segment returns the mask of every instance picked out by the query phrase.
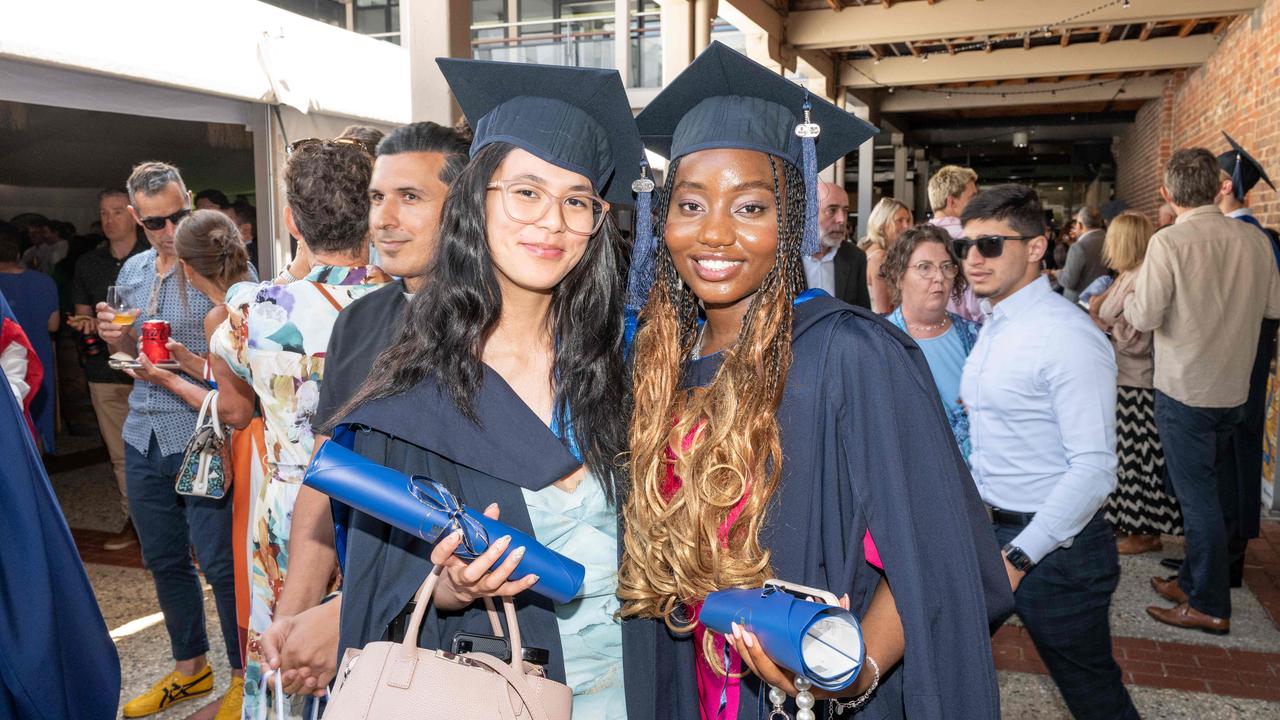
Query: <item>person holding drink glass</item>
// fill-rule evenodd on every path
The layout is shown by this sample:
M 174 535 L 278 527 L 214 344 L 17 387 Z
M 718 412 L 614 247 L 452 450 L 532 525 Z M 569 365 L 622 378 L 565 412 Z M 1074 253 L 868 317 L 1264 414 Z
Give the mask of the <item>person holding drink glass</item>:
M 236 620 L 230 497 L 218 500 L 180 496 L 173 490 L 185 445 L 195 429 L 197 411 L 170 389 L 148 381 L 143 373 L 134 384 L 123 430 L 129 510 L 137 532 L 145 565 L 151 571 L 175 662 L 173 670 L 123 706 L 124 718 L 142 717 L 213 692 L 214 674 L 206 659 L 209 646 L 205 631 L 203 591 L 188 549 L 193 546 L 202 571 L 212 588 L 232 675 L 242 672 Z M 146 322 L 168 322 L 171 338 L 198 356 L 208 352 L 202 320 L 212 307 L 211 301 L 180 276 L 175 245 L 175 226 L 191 213 L 191 197 L 176 167 L 148 161 L 135 167 L 127 183 L 131 215 L 143 228 L 152 248 L 125 261 L 108 302 L 96 304 L 97 330 L 112 352 L 137 358 L 141 350 L 141 332 Z M 183 378 L 178 381 L 201 388 L 198 382 Z M 211 705 L 201 715 L 214 713 Z M 232 704 L 238 715 L 239 700 Z M 145 371 L 149 363 L 139 360 Z

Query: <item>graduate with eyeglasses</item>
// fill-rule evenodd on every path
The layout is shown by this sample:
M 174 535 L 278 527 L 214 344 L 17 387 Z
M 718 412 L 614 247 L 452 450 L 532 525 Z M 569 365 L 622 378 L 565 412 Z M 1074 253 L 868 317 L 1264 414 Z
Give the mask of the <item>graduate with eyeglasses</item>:
M 631 353 L 634 402 L 629 444 L 632 487 L 624 509 L 625 537 L 620 589 L 624 617 L 660 619 L 655 669 L 662 718 L 828 717 L 856 710 L 877 718 L 998 718 L 999 697 L 987 626 L 1011 608 L 1009 589 L 987 521 L 918 346 L 886 320 L 806 287 L 803 258 L 818 247 L 816 173 L 872 136 L 874 128 L 716 42 L 653 100 L 637 119 L 648 148 L 670 159 L 650 234 L 642 212 L 627 299 L 640 310 Z M 749 626 L 721 636 L 699 622 L 700 603 L 715 590 L 758 587 L 773 578 L 830 591 L 861 621 L 867 657 L 854 683 L 838 693 L 808 688 L 766 654 Z
M 483 511 L 586 567 L 584 587 L 572 601 L 561 604 L 527 591 L 538 578 L 509 579 L 521 553 L 494 564 L 511 540 L 494 538 L 489 550 L 468 564 L 453 555 L 462 539 L 451 535 L 432 545 L 360 512 L 353 512 L 337 542 L 344 566 L 339 653 L 389 636 L 399 640 L 413 595 L 436 563 L 445 566 L 417 642 L 423 648 L 450 650 L 456 632 L 491 634 L 483 596 L 514 597 L 523 645 L 543 650 L 547 677 L 572 687 L 575 718 L 652 718 L 651 651 L 625 641 L 616 598 L 619 532 L 617 509 L 624 478 L 619 462 L 626 438 L 622 290 L 625 250 L 609 210 L 611 203 L 627 203 L 644 152 L 619 75 L 610 70 L 444 59 L 439 66 L 474 131 L 470 162 L 453 184 L 443 206 L 434 259 L 391 346 L 375 359 L 368 378 L 346 406 L 332 415 L 336 441 L 354 431 L 354 451 L 380 464 L 440 482 L 465 505 Z M 645 692 L 636 693 L 631 684 L 648 679 Z

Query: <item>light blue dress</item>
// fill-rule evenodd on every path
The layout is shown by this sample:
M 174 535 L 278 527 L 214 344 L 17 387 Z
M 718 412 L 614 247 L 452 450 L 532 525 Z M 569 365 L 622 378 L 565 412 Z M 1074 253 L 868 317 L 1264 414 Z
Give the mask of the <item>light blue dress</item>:
M 935 338 L 914 339 L 925 355 L 957 443 L 967 461 L 971 451 L 968 416 L 960 400 L 959 386 L 966 358 L 973 348 L 981 326 L 952 313 L 947 313 L 953 324 L 945 333 Z M 900 306 L 887 316 L 887 320 L 906 332 L 906 323 Z
M 582 592 L 570 603 L 555 605 L 564 659 L 567 683 L 573 691 L 573 717 L 606 720 L 626 720 L 626 708 L 623 679 L 621 622 L 615 617 L 620 605 L 617 595 L 618 541 L 618 523 L 616 509 L 610 505 L 598 480 L 589 473 L 572 494 L 552 485 L 536 492 L 524 488 L 523 493 L 536 539 L 549 548 L 582 564 L 586 570 Z

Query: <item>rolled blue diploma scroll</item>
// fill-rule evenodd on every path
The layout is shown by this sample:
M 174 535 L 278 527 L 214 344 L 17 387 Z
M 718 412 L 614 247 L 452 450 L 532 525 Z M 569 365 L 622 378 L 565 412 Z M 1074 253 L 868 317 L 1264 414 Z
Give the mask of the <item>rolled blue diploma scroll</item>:
M 529 535 L 462 505 L 449 491 L 437 482 L 420 475 L 410 476 L 371 461 L 332 440 L 324 443 L 313 459 L 304 477 L 304 484 L 401 530 L 431 543 L 456 530 L 463 530 L 463 541 L 454 555 L 470 560 L 483 553 L 491 543 L 505 535 L 511 536 L 511 542 L 494 566 L 500 565 L 515 548 L 525 547 L 525 554 L 510 577 L 513 581 L 535 573 L 540 579 L 530 590 L 560 603 L 569 602 L 579 593 L 586 569 L 580 564 L 548 548 Z
M 829 691 L 840 691 L 850 686 L 856 679 L 863 663 L 864 647 L 860 625 L 850 612 L 839 607 L 802 600 L 776 587 L 767 587 L 760 589 L 736 589 L 717 591 L 707 595 L 698 618 L 708 629 L 727 635 L 732 634 L 731 623 L 736 623 L 755 635 L 766 655 L 779 665 L 810 680 L 816 687 Z

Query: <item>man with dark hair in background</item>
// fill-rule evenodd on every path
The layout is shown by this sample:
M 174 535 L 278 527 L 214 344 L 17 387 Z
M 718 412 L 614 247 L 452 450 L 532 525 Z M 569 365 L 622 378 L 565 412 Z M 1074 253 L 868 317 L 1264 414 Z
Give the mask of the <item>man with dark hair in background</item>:
M 57 389 L 54 347 L 51 334 L 57 332 L 60 324 L 58 293 L 55 281 L 47 274 L 23 267 L 20 261 L 21 236 L 17 228 L 9 223 L 0 223 L 0 291 L 5 294 L 11 307 L 38 357 L 43 370 L 42 386 L 35 392 L 31 402 L 30 413 L 37 432 L 42 451 L 51 454 L 56 451 L 55 420 L 55 401 Z
M 108 366 L 108 351 L 97 334 L 93 307 L 106 300 L 108 287 L 113 286 L 126 260 L 149 249 L 148 243 L 138 237 L 137 225 L 130 214 L 128 193 L 122 188 L 109 188 L 98 193 L 99 216 L 106 242 L 82 256 L 76 264 L 72 280 L 71 299 L 75 311 L 70 325 L 81 333 L 81 359 L 100 432 L 107 447 L 126 519 L 121 531 L 105 541 L 103 547 L 109 551 L 122 549 L 138 541 L 129 515 L 125 470 L 123 427 L 129 409 L 129 397 L 133 383 L 129 376 Z
M 435 246 L 442 204 L 449 187 L 468 162 L 470 135 L 429 122 L 419 122 L 396 129 L 380 142 L 369 189 L 369 227 L 382 269 L 401 279 L 359 299 L 340 314 L 326 352 L 326 376 L 313 422 L 319 447 L 324 426 L 365 380 L 376 357 L 391 343 L 409 298 L 423 286 Z M 320 604 L 337 564 L 329 497 L 303 486 L 295 506 L 293 535 L 290 547 L 292 568 L 279 600 L 273 625 L 262 637 L 263 651 L 272 667 L 283 669 L 286 692 L 319 692 L 332 679 L 336 663 L 340 599 Z
M 195 194 L 194 199 L 195 209 L 208 209 L 221 211 L 225 213 L 232 206 L 226 194 L 217 189 L 205 189 Z
M 1124 314 L 1135 331 L 1154 331 L 1155 420 L 1164 450 L 1168 477 L 1183 515 L 1187 552 L 1177 578 L 1151 578 L 1152 587 L 1175 607 L 1148 606 L 1148 615 L 1163 623 L 1218 634 L 1229 633 L 1231 613 L 1228 536 L 1221 499 L 1224 486 L 1235 484 L 1231 438 L 1246 420 L 1245 406 L 1263 318 L 1280 318 L 1280 277 L 1268 237 L 1251 224 L 1226 217 L 1215 204 L 1222 187 L 1218 160 L 1205 149 L 1197 148 L 1177 150 L 1166 165 L 1161 196 L 1176 210 L 1177 221 L 1153 235 Z
M 258 248 L 256 231 L 257 227 L 257 211 L 255 206 L 249 203 L 247 199 L 241 197 L 231 206 L 230 211 L 233 220 L 236 224 L 249 256 L 251 262 L 258 264 Z
M 1085 312 L 1052 291 L 1040 268 L 1047 245 L 1041 201 L 1032 189 L 1007 183 L 977 194 L 962 213 L 964 237 L 953 242 L 988 319 L 965 363 L 960 392 L 970 417 L 972 472 L 983 501 L 991 508 L 993 526 L 1014 592 L 1016 610 L 1074 718 L 1078 720 L 1137 720 L 1138 714 L 1122 682 L 1122 673 L 1113 656 L 1108 612 L 1120 573 L 1114 533 L 1101 509 L 1116 485 L 1115 412 L 1117 369 L 1111 345 Z
M 1102 249 L 1105 235 L 1103 215 L 1097 207 L 1087 206 L 1080 209 L 1075 217 L 1081 229 L 1080 237 L 1069 247 L 1063 268 L 1056 272 L 1055 278 L 1063 290 L 1063 297 L 1072 302 L 1076 302 L 1083 291 L 1097 278 L 1107 273 L 1108 269 L 1102 258 Z

